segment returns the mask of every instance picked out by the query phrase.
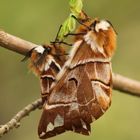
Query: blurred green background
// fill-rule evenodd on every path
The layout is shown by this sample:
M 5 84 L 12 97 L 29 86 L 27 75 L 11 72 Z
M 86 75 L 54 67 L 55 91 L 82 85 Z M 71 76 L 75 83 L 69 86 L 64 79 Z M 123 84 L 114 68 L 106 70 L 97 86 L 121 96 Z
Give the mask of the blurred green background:
M 85 0 L 84 5 L 84 10 L 92 17 L 98 17 L 107 19 L 111 21 L 118 33 L 118 47 L 115 55 L 113 59 L 113 71 L 135 79 L 140 80 L 140 31 L 140 17 L 139 13 L 140 9 L 140 1 L 138 0 L 89 0 Z M 69 9 L 68 0 L 0 0 L 0 28 L 12 34 L 35 43 L 41 44 L 47 41 L 53 40 L 60 24 L 65 20 L 69 13 Z M 20 55 L 2 48 L 0 46 L 0 124 L 6 123 L 14 115 L 27 104 L 39 98 L 40 92 L 38 80 L 32 73 L 30 73 L 27 67 L 27 63 L 21 63 L 20 61 L 23 57 Z M 54 140 L 70 140 L 72 139 L 89 140 L 140 140 L 140 99 L 126 94 L 115 91 L 113 91 L 112 105 L 107 113 L 92 125 L 92 134 L 88 137 L 69 132 L 50 139 Z M 37 131 L 38 122 L 41 114 L 41 110 L 37 110 L 21 121 L 21 127 L 13 130 L 9 133 L 1 138 L 3 140 L 38 140 Z

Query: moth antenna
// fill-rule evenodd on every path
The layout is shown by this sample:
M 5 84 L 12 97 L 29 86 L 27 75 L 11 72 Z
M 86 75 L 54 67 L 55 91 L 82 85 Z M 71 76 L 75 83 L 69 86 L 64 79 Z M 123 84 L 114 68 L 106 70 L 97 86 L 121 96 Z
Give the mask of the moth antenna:
M 67 46 L 71 46 L 74 45 L 63 41 L 58 42 L 61 44 L 69 45 Z
M 21 61 L 22 62 L 24 62 L 28 60 L 31 56 L 32 52 L 36 47 L 33 48 L 27 52 L 25 56 Z
M 117 36 L 118 34 L 118 33 L 115 29 L 112 23 L 108 20 L 106 20 L 111 26 L 114 30 L 116 34 Z
M 91 30 L 91 28 L 86 25 L 80 20 L 73 15 L 71 16 L 80 24 L 84 26 L 89 30 Z
M 60 31 L 62 27 L 62 26 L 61 24 L 56 35 L 55 40 L 50 42 L 54 47 L 56 47 L 55 44 L 58 43 L 59 43 L 59 39 L 58 38 Z

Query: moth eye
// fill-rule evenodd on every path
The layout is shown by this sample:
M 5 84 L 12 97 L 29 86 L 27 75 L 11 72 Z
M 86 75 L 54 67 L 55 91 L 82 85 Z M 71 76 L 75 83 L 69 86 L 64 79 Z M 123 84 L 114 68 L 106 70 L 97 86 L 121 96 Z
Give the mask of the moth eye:
M 50 49 L 52 48 L 48 47 L 46 49 L 48 53 L 52 50 Z

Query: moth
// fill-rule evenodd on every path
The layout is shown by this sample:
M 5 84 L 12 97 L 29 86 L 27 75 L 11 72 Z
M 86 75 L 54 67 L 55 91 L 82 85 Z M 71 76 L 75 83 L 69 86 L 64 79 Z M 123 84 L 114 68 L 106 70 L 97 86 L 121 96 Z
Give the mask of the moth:
M 71 131 L 85 135 L 89 135 L 91 131 L 90 124 L 96 120 L 104 114 L 111 105 L 112 87 L 112 76 L 111 59 L 116 47 L 116 33 L 113 27 L 110 22 L 106 20 L 92 19 L 88 19 L 88 21 L 83 22 L 77 30 L 74 44 L 71 51 L 70 50 L 69 59 L 65 63 L 63 67 L 56 77 L 56 81 L 50 90 L 50 93 L 48 99 L 43 107 L 43 112 L 39 123 L 38 130 L 38 134 L 41 139 L 44 139 L 55 136 L 62 133 L 66 131 Z
M 61 69 L 63 65 L 67 58 L 65 48 L 60 45 L 56 44 L 52 44 L 52 45 L 41 45 L 36 47 L 31 50 L 30 55 L 30 67 L 35 74 L 39 77 L 40 81 L 41 91 L 41 95 L 43 103 L 47 100 L 47 98 L 50 88 L 52 84 L 55 80 L 57 74 Z

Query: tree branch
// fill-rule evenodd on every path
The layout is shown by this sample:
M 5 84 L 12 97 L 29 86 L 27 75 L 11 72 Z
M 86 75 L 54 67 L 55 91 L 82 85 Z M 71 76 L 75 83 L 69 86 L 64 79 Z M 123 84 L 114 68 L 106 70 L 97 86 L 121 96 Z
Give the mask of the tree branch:
M 42 105 L 42 99 L 37 99 L 37 100 L 28 105 L 16 114 L 9 122 L 4 125 L 1 125 L 0 128 L 0 137 L 1 137 L 5 134 L 9 132 L 9 131 L 15 127 L 16 128 L 20 126 L 20 120 L 26 116 L 28 116 L 30 112 L 31 112 L 38 108 Z
M 113 89 L 123 92 L 127 94 L 135 96 L 140 97 L 140 82 L 135 80 L 133 80 L 131 79 L 118 74 L 114 74 L 113 72 Z
M 27 52 L 36 46 L 37 46 L 36 44 L 29 42 L 14 36 L 7 33 L 3 31 L 0 31 L 0 46 L 8 49 L 14 51 L 23 55 L 26 55 Z M 113 87 L 116 91 L 117 90 L 121 91 L 127 94 L 133 95 L 139 97 L 140 97 L 140 82 L 138 81 L 133 80 L 129 78 L 127 78 L 118 74 L 113 74 Z M 38 99 L 32 103 L 28 105 L 23 109 L 16 114 L 9 122 L 4 125 L 1 125 L 0 128 L 0 136 L 2 136 L 8 132 L 15 127 L 18 127 L 20 124 L 20 120 L 26 116 L 30 114 L 29 113 L 38 108 L 42 105 L 42 103 L 41 99 Z
M 16 52 L 23 55 L 27 55 L 25 54 L 30 51 L 30 50 L 36 46 L 37 46 L 36 44 L 26 41 L 15 36 L 9 34 L 3 31 L 0 31 L 0 46 Z M 117 74 L 113 74 L 113 88 L 116 90 L 118 90 L 126 93 L 129 94 L 133 95 L 138 96 L 140 97 L 140 82 L 133 80 Z
M 30 42 L 24 40 L 15 36 L 9 34 L 3 31 L 0 31 L 0 46 L 1 46 L 12 51 L 14 51 L 20 54 L 25 55 L 26 55 L 27 52 L 36 46 L 37 46 L 37 45 Z

